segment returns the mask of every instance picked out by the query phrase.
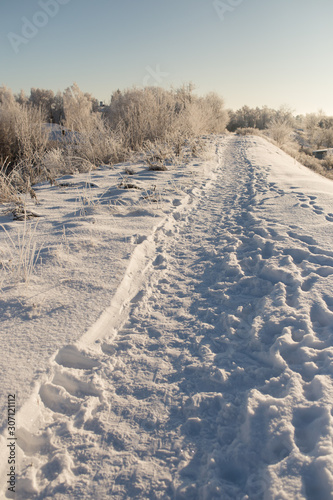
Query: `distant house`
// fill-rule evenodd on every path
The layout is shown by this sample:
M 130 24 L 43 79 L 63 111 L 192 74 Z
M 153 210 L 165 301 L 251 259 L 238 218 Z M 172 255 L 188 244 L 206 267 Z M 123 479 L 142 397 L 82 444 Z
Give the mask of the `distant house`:
M 332 155 L 333 153 L 333 148 L 328 148 L 326 149 L 314 150 L 312 153 L 316 158 L 321 160 L 327 155 Z

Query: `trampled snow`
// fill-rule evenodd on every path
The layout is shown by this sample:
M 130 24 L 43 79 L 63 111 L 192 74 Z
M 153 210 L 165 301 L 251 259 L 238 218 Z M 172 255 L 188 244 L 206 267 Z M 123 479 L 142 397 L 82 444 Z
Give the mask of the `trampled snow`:
M 12 222 L 9 215 L 1 217 L 6 230 L 1 233 L 2 257 L 6 271 L 3 278 L 1 332 L 2 414 L 1 483 L 5 493 L 7 468 L 7 394 L 16 393 L 18 408 L 16 436 L 18 457 L 17 498 L 60 499 L 281 499 L 327 500 L 333 498 L 333 417 L 332 413 L 333 301 L 333 182 L 314 174 L 262 138 L 229 136 L 206 139 L 214 153 L 214 158 L 172 168 L 167 172 L 148 172 L 140 163 L 133 166 L 135 174 L 119 182 L 122 166 L 94 171 L 88 177 L 76 176 L 60 180 L 58 186 L 41 185 L 36 189 L 39 205 L 29 208 L 40 215 L 36 229 L 31 229 L 31 241 L 36 240 L 40 258 L 27 286 L 9 284 L 10 273 L 23 272 L 12 264 L 18 224 L 24 231 L 24 222 Z

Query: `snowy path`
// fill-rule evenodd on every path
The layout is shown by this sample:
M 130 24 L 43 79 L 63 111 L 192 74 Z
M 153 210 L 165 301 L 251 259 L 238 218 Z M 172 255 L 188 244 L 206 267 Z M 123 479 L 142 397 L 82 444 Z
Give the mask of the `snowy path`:
M 221 162 L 216 182 L 197 193 L 188 206 L 169 217 L 169 222 L 158 229 L 149 241 L 144 281 L 123 311 L 117 333 L 89 345 L 85 342 L 63 348 L 54 357 L 52 373 L 39 389 L 40 415 L 31 433 L 23 428 L 17 434 L 22 451 L 22 480 L 18 482 L 20 498 L 51 499 L 210 499 L 290 499 L 327 500 L 333 498 L 332 410 L 333 302 L 333 252 L 327 243 L 332 240 L 332 213 L 300 189 L 290 189 L 270 181 L 268 168 L 253 163 L 253 143 L 245 138 L 231 137 L 216 145 Z M 319 217 L 322 225 L 309 224 L 307 233 L 298 222 L 306 210 Z M 293 222 L 279 219 L 279 207 L 293 207 Z

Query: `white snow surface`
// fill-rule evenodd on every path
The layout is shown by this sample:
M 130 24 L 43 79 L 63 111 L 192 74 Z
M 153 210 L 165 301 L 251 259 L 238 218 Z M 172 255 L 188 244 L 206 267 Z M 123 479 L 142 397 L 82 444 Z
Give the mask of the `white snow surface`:
M 99 169 L 86 176 L 68 176 L 57 186 L 40 185 L 36 189 L 39 205 L 28 208 L 41 215 L 37 224 L 14 221 L 2 208 L 0 242 L 2 264 L 1 319 L 1 416 L 0 482 L 3 498 L 15 498 L 7 489 L 8 457 L 7 394 L 16 393 L 17 409 L 15 430 L 17 457 L 16 499 L 141 499 L 218 500 L 286 499 L 326 500 L 333 499 L 333 182 L 317 175 L 262 138 L 230 135 L 206 138 L 213 157 L 172 168 L 167 172 L 151 172 L 139 162 L 131 166 L 136 172 L 119 183 L 125 165 Z M 39 257 L 28 284 L 13 283 L 15 276 L 22 276 L 23 233 Z M 139 189 L 122 189 L 127 182 Z

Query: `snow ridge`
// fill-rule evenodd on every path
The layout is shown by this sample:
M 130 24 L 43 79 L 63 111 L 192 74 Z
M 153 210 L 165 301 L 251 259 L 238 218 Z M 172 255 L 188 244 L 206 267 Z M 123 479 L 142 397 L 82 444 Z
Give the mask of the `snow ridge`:
M 216 142 L 221 165 L 216 181 L 203 189 L 161 223 L 149 237 L 138 245 L 111 307 L 77 344 L 64 347 L 54 355 L 51 372 L 38 389 L 39 417 L 33 426 L 19 429 L 18 435 L 22 456 L 22 474 L 20 498 L 51 499 L 87 498 L 198 499 L 331 499 L 333 491 L 332 343 L 333 325 L 333 302 L 332 298 L 333 252 L 302 227 L 279 219 L 271 208 L 282 202 L 300 214 L 309 209 L 325 223 L 317 231 L 331 235 L 331 213 L 305 193 L 270 181 L 268 166 L 259 168 L 251 158 L 253 148 L 265 148 L 267 144 L 246 138 L 229 137 L 228 141 Z

